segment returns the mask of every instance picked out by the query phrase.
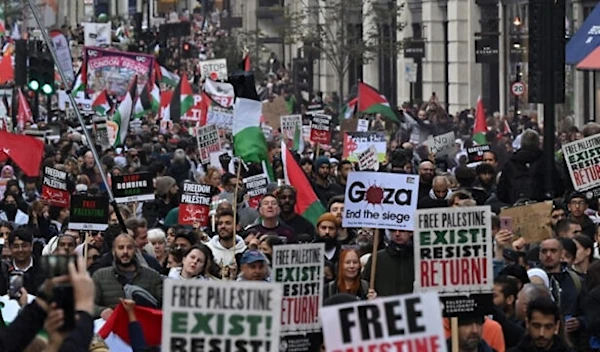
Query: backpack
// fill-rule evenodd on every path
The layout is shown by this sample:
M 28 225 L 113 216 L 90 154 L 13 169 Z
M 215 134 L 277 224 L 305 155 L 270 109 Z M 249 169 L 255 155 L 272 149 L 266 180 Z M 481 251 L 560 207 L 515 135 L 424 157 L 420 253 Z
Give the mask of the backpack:
M 534 194 L 533 189 L 533 183 L 534 175 L 537 163 L 528 163 L 524 164 L 511 162 L 512 170 L 510 182 L 511 186 L 510 197 L 510 203 L 513 204 L 519 199 L 533 199 Z

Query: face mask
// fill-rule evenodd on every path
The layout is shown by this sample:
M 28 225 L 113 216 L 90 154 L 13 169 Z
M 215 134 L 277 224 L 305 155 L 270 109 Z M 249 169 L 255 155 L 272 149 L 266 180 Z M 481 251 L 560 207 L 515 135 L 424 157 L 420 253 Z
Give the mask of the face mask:
M 15 204 L 5 204 L 4 209 L 5 207 L 5 211 L 12 214 L 17 212 L 17 205 Z

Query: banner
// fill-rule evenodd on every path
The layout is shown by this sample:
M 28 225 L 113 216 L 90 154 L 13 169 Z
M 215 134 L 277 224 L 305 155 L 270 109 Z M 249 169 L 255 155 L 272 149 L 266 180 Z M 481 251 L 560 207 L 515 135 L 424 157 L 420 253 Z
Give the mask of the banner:
M 216 82 L 209 78 L 204 82 L 203 89 L 204 91 L 215 103 L 224 108 L 233 108 L 234 98 L 235 100 L 235 94 L 234 89 L 232 85 L 228 83 Z
M 73 230 L 92 231 L 105 231 L 108 227 L 108 208 L 109 202 L 108 197 L 100 197 L 77 194 L 71 195 L 70 214 L 68 228 Z
M 110 46 L 112 41 L 111 34 L 111 23 L 97 23 L 85 22 L 82 23 L 84 30 L 84 45 L 87 47 L 99 47 Z
M 58 170 L 45 165 L 44 172 L 42 190 L 41 198 L 47 200 L 50 205 L 65 208 L 69 207 L 70 203 L 70 194 L 67 187 L 67 172 Z
M 224 81 L 228 79 L 227 60 L 225 59 L 216 59 L 212 60 L 200 61 L 198 65 L 200 70 L 201 78 L 204 79 L 209 78 L 214 81 L 219 80 L 224 80 Z
M 483 160 L 483 154 L 488 151 L 490 151 L 490 146 L 488 145 L 484 145 L 480 146 L 476 146 L 468 148 L 467 147 L 468 163 L 473 163 L 482 162 Z
M 380 298 L 370 301 L 361 301 L 325 307 L 322 310 L 322 318 L 324 342 L 327 352 L 410 351 L 447 352 L 447 347 L 439 305 L 434 303 L 438 301 L 438 295 L 434 292 Z
M 343 159 L 346 159 L 352 162 L 358 162 L 360 154 L 367 150 L 370 146 L 374 146 L 377 152 L 377 158 L 380 163 L 385 161 L 387 149 L 387 143 L 385 135 L 385 132 L 344 132 L 343 149 Z
M 72 83 L 74 82 L 75 76 L 73 68 L 73 64 L 69 44 L 65 36 L 60 30 L 54 30 L 50 32 L 53 44 L 58 61 L 57 64 L 63 71 L 66 77 L 67 82 L 63 82 L 66 87 L 71 87 Z
M 84 47 L 84 61 L 86 65 L 87 79 L 87 92 L 90 94 L 106 89 L 109 95 L 113 95 L 120 99 L 125 96 L 130 83 L 137 74 L 138 77 L 138 94 L 142 91 L 144 85 L 148 84 L 151 78 L 151 73 L 154 66 L 154 57 L 150 55 L 110 50 L 96 47 Z
M 372 144 L 369 148 L 362 152 L 359 156 L 359 167 L 361 171 L 365 171 L 369 170 L 374 171 L 379 171 L 379 162 L 377 158 L 377 152 L 374 146 Z
M 455 316 L 472 313 L 489 314 L 492 308 L 493 272 L 493 256 L 491 222 L 491 211 L 489 206 L 428 209 L 418 210 L 416 214 L 414 239 L 415 291 L 437 291 L 443 303 L 445 316 Z
M 179 208 L 178 223 L 181 225 L 193 225 L 194 223 L 199 222 L 201 226 L 208 226 L 209 213 L 211 202 L 211 185 L 200 184 L 189 182 L 184 182 Z
M 447 133 L 435 136 L 429 136 L 426 142 L 430 153 L 437 157 L 451 156 L 456 153 L 456 142 L 455 133 L 452 131 Z
M 210 153 L 215 152 L 221 151 L 221 144 L 219 135 L 219 131 L 215 125 L 208 125 L 197 128 L 197 143 L 199 151 L 200 161 L 201 159 L 202 164 L 208 164 L 210 161 Z
M 345 212 L 343 218 L 343 228 L 367 228 L 392 229 L 413 231 L 413 219 L 418 200 L 419 176 L 414 175 L 368 172 L 349 172 L 345 194 Z
M 600 135 L 594 135 L 566 144 L 562 146 L 563 155 L 567 165 L 572 183 L 576 191 L 583 191 L 592 190 L 596 188 L 600 188 Z M 594 190 L 590 195 L 590 198 L 594 197 L 598 191 Z
M 329 144 L 331 139 L 330 125 L 332 117 L 328 115 L 319 114 L 315 114 L 311 121 L 311 129 L 310 140 L 315 143 L 324 144 Z
M 122 203 L 139 202 L 153 200 L 155 200 L 152 174 L 148 173 L 136 173 L 138 174 L 133 174 L 117 176 L 112 176 L 112 190 L 117 203 Z
M 251 208 L 257 209 L 260 201 L 265 194 L 267 194 L 267 187 L 269 183 L 268 175 L 264 174 L 260 174 L 254 176 L 248 177 L 243 179 L 244 188 L 246 189 L 246 193 L 249 197 L 248 204 Z
M 192 280 L 165 280 L 163 290 L 162 351 L 246 351 L 279 352 L 280 322 L 282 291 L 281 285 L 267 282 L 242 281 Z
M 320 334 L 321 325 L 319 319 L 322 301 L 324 286 L 323 270 L 325 249 L 323 243 L 313 244 L 283 245 L 273 246 L 273 281 L 283 284 L 283 295 L 281 315 L 281 327 L 282 343 L 288 347 L 284 351 L 293 352 L 310 352 L 318 350 L 318 346 L 312 346 L 310 342 L 315 340 L 312 334 Z

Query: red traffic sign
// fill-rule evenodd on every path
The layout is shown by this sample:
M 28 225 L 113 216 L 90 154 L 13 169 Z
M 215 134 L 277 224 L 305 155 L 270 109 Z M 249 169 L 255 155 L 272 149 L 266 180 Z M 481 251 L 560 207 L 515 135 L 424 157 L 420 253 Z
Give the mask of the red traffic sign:
M 516 96 L 520 96 L 524 94 L 525 90 L 525 84 L 522 82 L 514 82 L 511 86 L 511 93 Z

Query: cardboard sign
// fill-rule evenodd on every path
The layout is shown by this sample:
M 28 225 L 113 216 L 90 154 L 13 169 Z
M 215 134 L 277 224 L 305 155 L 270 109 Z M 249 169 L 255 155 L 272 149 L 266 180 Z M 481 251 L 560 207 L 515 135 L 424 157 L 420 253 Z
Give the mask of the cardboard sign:
M 219 135 L 219 131 L 215 125 L 205 125 L 197 129 L 197 141 L 199 152 L 200 159 L 203 164 L 206 164 L 210 162 L 210 152 L 217 152 L 221 151 L 221 143 Z
M 551 221 L 550 217 L 553 206 L 552 201 L 547 201 L 501 209 L 500 217 L 510 217 L 512 220 L 512 231 L 514 236 L 519 237 L 523 237 L 529 243 L 537 243 L 552 237 L 552 230 L 550 225 Z
M 374 146 L 377 152 L 377 158 L 379 162 L 383 162 L 386 158 L 387 144 L 385 132 L 344 132 L 343 149 L 343 158 L 353 162 L 358 162 L 360 154 L 372 146 Z
M 182 225 L 192 225 L 197 222 L 202 226 L 207 226 L 208 224 L 211 201 L 211 185 L 200 184 L 191 182 L 184 182 L 179 208 L 178 223 Z
M 490 151 L 490 146 L 488 145 L 484 145 L 480 146 L 476 146 L 468 148 L 467 147 L 468 163 L 482 162 L 483 160 L 483 154 L 488 151 Z
M 41 198 L 47 200 L 50 205 L 65 208 L 69 207 L 70 203 L 70 194 L 67 188 L 67 172 L 58 170 L 45 165 L 44 172 L 42 190 Z
M 456 153 L 456 142 L 455 133 L 452 131 L 441 135 L 433 136 L 429 136 L 426 142 L 430 153 L 437 157 L 450 156 Z
M 600 135 L 594 135 L 566 144 L 562 146 L 563 155 L 567 165 L 572 183 L 576 191 L 585 191 L 600 187 L 600 169 L 598 166 L 600 163 Z
M 165 280 L 163 289 L 162 350 L 167 351 L 250 351 L 279 352 L 280 319 L 282 290 L 280 284 L 250 281 L 184 280 Z
M 227 59 L 216 59 L 214 60 L 208 60 L 199 62 L 198 66 L 199 65 L 201 77 L 203 79 L 209 78 L 213 80 L 227 80 L 228 76 L 227 63 Z
M 369 127 L 369 121 L 366 119 L 359 119 L 357 123 L 356 130 L 358 132 L 367 132 Z
M 444 315 L 449 317 L 475 313 L 484 314 L 490 313 L 493 306 L 492 300 L 493 280 L 493 248 L 491 226 L 491 211 L 489 206 L 423 209 L 416 212 L 414 240 L 415 291 L 437 291 L 444 306 Z
M 108 208 L 109 202 L 108 197 L 99 197 L 77 194 L 71 196 L 70 213 L 70 218 L 68 228 L 73 230 L 94 231 L 105 231 L 108 227 Z
M 374 146 L 370 146 L 369 148 L 362 152 L 359 156 L 359 167 L 361 171 L 365 171 L 369 170 L 374 171 L 379 171 L 379 162 L 377 158 L 377 152 Z
M 265 122 L 275 129 L 280 128 L 280 117 L 285 115 L 289 115 L 290 113 L 287 108 L 287 105 L 284 96 L 279 96 L 272 100 L 274 101 L 262 102 L 262 113 Z
M 331 138 L 330 125 L 332 117 L 328 115 L 315 114 L 311 121 L 311 129 L 310 140 L 315 143 L 324 144 L 329 144 Z
M 146 201 L 155 199 L 152 174 L 148 173 L 139 173 L 135 174 L 116 176 L 112 176 L 112 190 L 117 203 L 125 203 Z
M 434 292 L 380 298 L 370 301 L 359 301 L 338 305 L 323 307 L 322 312 L 323 335 L 327 352 L 396 351 L 413 351 L 446 352 L 447 348 L 439 305 L 434 303 L 438 301 L 438 295 Z
M 360 227 L 386 229 L 394 229 L 412 231 L 414 214 L 417 206 L 419 182 L 419 175 L 414 175 L 368 172 L 349 172 L 345 194 L 345 212 L 343 218 L 343 228 L 349 228 Z
M 323 243 L 313 244 L 283 245 L 273 246 L 273 278 L 275 282 L 282 283 L 284 296 L 282 301 L 281 320 L 281 328 L 282 342 L 288 346 L 288 351 L 299 351 L 311 352 L 317 350 L 319 346 L 311 346 L 311 334 L 320 334 L 321 326 L 319 316 L 322 305 L 322 300 L 324 287 L 323 274 L 325 251 Z
M 245 187 L 248 197 L 249 195 L 248 205 L 252 208 L 257 209 L 261 199 L 267 192 L 267 187 L 269 183 L 268 175 L 262 174 L 259 175 L 252 176 L 243 179 L 244 189 Z

